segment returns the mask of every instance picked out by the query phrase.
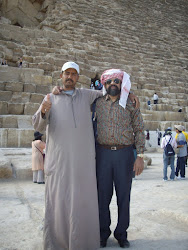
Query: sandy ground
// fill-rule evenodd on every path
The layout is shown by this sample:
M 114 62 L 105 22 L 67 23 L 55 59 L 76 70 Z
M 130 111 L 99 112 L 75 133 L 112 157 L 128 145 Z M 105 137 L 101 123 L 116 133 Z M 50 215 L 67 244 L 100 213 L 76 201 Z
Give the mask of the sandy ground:
M 188 250 L 188 179 L 163 182 L 162 177 L 162 170 L 163 166 L 161 153 L 146 153 L 152 160 L 152 165 L 145 169 L 143 173 L 133 181 L 131 197 L 131 215 L 130 226 L 128 230 L 128 239 L 131 245 L 130 249 L 145 250 L 151 250 L 155 249 L 164 250 Z M 31 180 L 10 179 L 6 180 L 0 179 L 0 250 L 17 250 L 42 249 L 42 237 L 44 209 L 44 193 L 45 185 L 34 184 Z M 113 232 L 115 228 L 117 219 L 116 198 L 114 194 L 111 204 L 111 211 L 112 223 L 111 227 L 112 233 L 108 241 L 106 249 L 114 250 L 120 248 L 113 236 Z M 168 176 L 171 170 L 168 169 Z M 26 156 L 23 155 L 21 161 Z

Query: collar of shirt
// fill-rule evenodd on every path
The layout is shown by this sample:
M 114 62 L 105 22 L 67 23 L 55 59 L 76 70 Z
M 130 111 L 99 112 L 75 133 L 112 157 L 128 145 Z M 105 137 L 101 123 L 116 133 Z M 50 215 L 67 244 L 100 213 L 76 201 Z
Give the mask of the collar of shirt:
M 107 94 L 106 93 L 105 100 L 107 101 L 111 101 L 111 99 L 109 95 Z M 114 103 L 120 100 L 120 97 L 118 97 Z

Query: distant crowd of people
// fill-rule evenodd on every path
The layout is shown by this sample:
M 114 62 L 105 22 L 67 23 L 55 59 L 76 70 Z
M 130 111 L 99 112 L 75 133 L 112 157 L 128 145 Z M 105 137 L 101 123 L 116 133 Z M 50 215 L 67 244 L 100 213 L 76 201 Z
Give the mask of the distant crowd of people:
M 164 148 L 163 155 L 163 180 L 166 181 L 168 180 L 167 173 L 167 169 L 169 165 L 171 168 L 170 180 L 179 179 L 185 179 L 185 167 L 187 167 L 188 149 L 188 133 L 186 132 L 185 131 L 185 127 L 181 125 L 176 125 L 174 126 L 176 134 L 174 138 L 172 134 L 172 129 L 173 128 L 169 127 L 165 130 L 163 136 L 161 131 L 158 128 L 156 132 L 157 134 L 157 143 L 163 150 Z M 146 143 L 146 148 L 151 147 L 150 138 L 150 134 L 149 130 L 146 130 L 146 137 L 145 135 Z M 176 170 L 175 167 L 175 156 L 177 153 L 177 157 Z

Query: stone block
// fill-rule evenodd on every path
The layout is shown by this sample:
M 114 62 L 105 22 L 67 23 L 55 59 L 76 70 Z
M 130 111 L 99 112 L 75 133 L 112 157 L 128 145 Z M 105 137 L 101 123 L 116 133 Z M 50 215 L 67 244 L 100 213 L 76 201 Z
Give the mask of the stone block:
M 44 95 L 40 94 L 37 94 L 33 93 L 31 95 L 30 102 L 35 103 L 39 103 L 40 105 L 43 99 L 44 99 Z
M 10 101 L 12 97 L 12 92 L 10 91 L 0 91 L 0 101 Z
M 32 116 L 30 115 L 23 115 L 21 116 L 17 116 L 17 120 L 18 128 L 21 129 L 25 128 L 28 129 L 33 129 L 32 120 Z
M 0 142 L 2 148 L 3 147 L 31 147 L 31 143 L 33 139 L 33 137 L 34 129 L 23 129 L 9 128 L 7 129 L 0 129 L 0 135 L 2 139 Z
M 24 112 L 24 104 L 20 103 L 9 103 L 8 106 L 8 114 L 22 115 Z
M 41 104 L 33 103 L 27 103 L 26 105 L 25 103 L 24 114 L 27 115 L 34 115 L 35 113 L 38 109 L 40 105 Z
M 17 120 L 16 116 L 8 115 L 6 116 L 2 116 L 0 117 L 2 120 L 2 126 L 0 127 L 5 128 L 16 128 L 18 127 Z
M 0 114 L 4 115 L 7 114 L 8 114 L 8 104 L 9 103 L 0 101 Z
M 27 84 L 26 82 L 23 87 L 23 91 L 25 92 L 34 93 L 36 92 L 36 85 L 31 83 Z
M 11 178 L 12 176 L 12 169 L 10 160 L 7 160 L 5 156 L 0 152 L 0 178 Z
M 2 128 L 0 130 L 0 138 L 1 138 L 0 142 L 0 146 L 1 148 L 6 147 L 7 147 L 7 141 L 8 129 Z
M 89 84 L 90 86 L 91 82 L 91 78 L 88 77 L 83 75 L 80 75 L 79 78 L 78 82 L 82 84 L 88 85 Z
M 44 95 L 45 95 L 52 92 L 52 85 L 37 85 L 36 88 L 36 93 L 40 93 Z
M 40 62 L 42 63 L 38 63 L 38 66 L 39 68 L 45 70 L 43 71 L 48 71 L 52 72 L 54 69 L 54 65 L 48 63 Z M 45 52 L 48 53 L 48 50 Z
M 19 147 L 31 147 L 31 143 L 33 139 L 34 129 L 30 129 L 24 130 L 22 129 L 20 132 L 19 143 Z
M 30 98 L 30 95 L 32 94 L 25 92 L 14 92 L 12 96 L 11 102 L 18 103 L 25 103 L 29 102 Z
M 33 62 L 33 57 L 32 56 L 24 55 L 23 56 L 23 60 L 28 62 L 31 63 Z
M 1 82 L 0 83 L 0 91 L 6 90 L 5 89 L 5 83 Z
M 51 85 L 52 83 L 52 77 L 50 76 L 43 76 L 45 75 L 41 76 L 35 75 L 34 78 L 34 83 L 37 85 Z
M 14 67 L 10 67 L 11 66 L 7 67 L 0 67 L 0 71 L 1 79 L 2 82 L 19 82 L 20 78 L 20 69 Z
M 6 91 L 18 92 L 22 92 L 23 90 L 23 83 L 19 82 L 11 82 L 13 83 L 10 82 L 8 83 L 6 83 L 5 88 Z
M 19 147 L 19 140 L 20 136 L 19 131 L 20 130 L 16 129 L 11 128 L 13 129 L 8 129 L 7 132 L 8 132 L 7 135 L 7 146 L 5 147 Z

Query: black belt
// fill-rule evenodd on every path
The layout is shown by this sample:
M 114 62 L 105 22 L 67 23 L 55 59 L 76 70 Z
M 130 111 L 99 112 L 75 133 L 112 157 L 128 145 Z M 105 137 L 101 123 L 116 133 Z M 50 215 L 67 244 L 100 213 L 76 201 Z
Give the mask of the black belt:
M 133 145 L 106 145 L 98 144 L 98 145 L 107 149 L 114 150 L 114 151 L 125 148 L 125 147 L 129 147 Z

